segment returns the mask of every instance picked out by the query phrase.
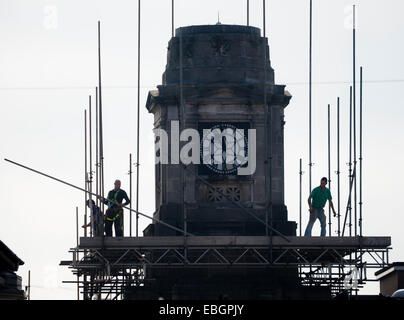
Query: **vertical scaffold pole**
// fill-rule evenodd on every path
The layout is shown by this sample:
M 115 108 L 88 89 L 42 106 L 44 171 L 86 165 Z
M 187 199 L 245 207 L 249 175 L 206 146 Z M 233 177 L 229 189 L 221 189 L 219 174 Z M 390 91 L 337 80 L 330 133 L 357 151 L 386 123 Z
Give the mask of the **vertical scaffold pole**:
M 183 89 L 183 34 L 183 30 L 181 27 L 179 38 L 179 65 L 180 63 L 179 69 L 180 85 L 179 89 L 180 99 L 180 108 L 179 112 L 180 116 L 180 131 L 184 130 L 185 126 L 186 114 L 184 102 Z M 183 230 L 185 231 L 184 236 L 184 255 L 186 261 L 188 256 L 187 235 L 188 226 L 187 221 L 187 209 L 185 203 L 185 185 L 186 181 L 185 172 L 185 168 L 180 166 L 180 173 L 182 190 L 181 195 L 181 208 L 183 219 Z M 179 161 L 181 161 L 179 153 L 178 155 Z
M 79 220 L 78 215 L 79 217 L 78 211 L 78 207 L 76 207 L 76 246 L 78 249 L 79 243 Z M 79 293 L 80 295 L 79 288 L 79 276 L 77 273 L 77 300 L 80 300 Z M 76 253 L 76 261 L 80 260 L 79 259 L 79 255 L 77 251 Z
M 87 163 L 88 159 L 87 154 L 88 153 L 87 148 L 87 110 L 84 110 L 84 160 L 85 164 L 84 169 L 85 170 L 84 175 L 84 188 L 87 192 L 88 190 L 88 172 Z M 87 223 L 87 204 L 88 195 L 86 191 L 84 195 L 85 199 L 84 206 L 85 210 L 83 211 L 85 212 L 84 219 L 85 225 L 86 227 Z M 87 228 L 85 227 L 84 230 L 84 236 L 87 237 Z M 90 229 L 90 237 L 92 231 Z
M 266 36 L 266 11 L 265 0 L 263 0 L 263 35 L 265 39 Z
M 309 19 L 309 193 L 311 192 L 312 186 L 312 164 L 313 166 L 312 159 L 312 0 L 310 0 Z
M 249 26 L 249 0 L 247 0 L 247 26 Z
M 349 204 L 348 202 L 349 210 L 349 236 L 352 236 L 352 207 L 351 186 L 351 179 L 353 182 L 352 163 L 352 97 L 352 86 L 350 86 L 350 110 L 349 131 Z
M 90 205 L 90 218 L 89 216 L 91 226 L 90 229 L 90 236 L 96 236 L 93 234 L 94 226 L 94 218 L 92 214 L 92 194 L 91 196 L 92 188 L 92 121 L 91 116 L 92 118 L 91 101 L 91 95 L 89 95 L 89 117 L 88 136 L 87 133 L 87 127 L 85 127 L 85 137 L 86 143 L 85 154 L 86 154 L 85 158 L 86 166 L 85 164 L 86 178 L 86 189 L 91 193 L 88 195 L 86 194 L 85 208 L 84 229 L 84 236 L 87 237 L 87 202 L 89 199 Z M 87 276 L 85 275 L 83 276 L 84 284 L 84 299 L 87 299 Z M 87 167 L 87 160 L 88 158 L 87 153 L 87 135 L 89 139 L 89 167 Z M 85 250 L 83 255 L 87 255 L 87 250 Z M 87 117 L 85 116 L 85 122 Z
M 92 160 L 92 110 L 91 95 L 89 95 L 89 178 L 88 182 L 89 198 L 90 212 L 91 230 L 90 232 L 91 236 L 95 236 L 95 234 L 93 234 L 93 230 L 95 230 L 94 225 L 95 223 L 93 215 L 92 192 L 93 175 L 92 166 L 93 165 Z
M 132 199 L 132 153 L 130 153 L 129 156 L 129 194 L 130 192 L 129 198 Z M 130 237 L 132 237 L 132 211 L 130 211 L 130 215 L 129 224 L 130 224 L 129 229 Z M 132 200 L 129 205 L 130 207 L 131 210 L 132 208 Z
M 357 152 L 356 141 L 356 85 L 356 33 L 355 16 L 356 14 L 355 9 L 355 5 L 353 5 L 353 164 L 355 168 L 357 164 L 357 157 L 356 150 Z M 355 174 L 354 179 L 354 233 L 357 237 L 357 180 Z
M 32 300 L 30 299 L 31 297 L 31 272 L 29 269 L 28 274 L 28 285 L 27 289 L 28 293 L 27 298 L 28 300 Z
M 174 37 L 175 24 L 174 23 L 174 0 L 172 0 L 171 6 L 172 12 L 172 37 Z
M 96 188 L 96 194 L 97 196 L 100 194 L 99 185 L 99 127 L 98 129 L 99 125 L 98 106 L 98 87 L 95 88 L 96 110 L 95 117 L 97 118 L 95 120 L 96 124 L 96 139 L 95 143 L 96 147 L 96 157 L 95 170 L 96 178 L 95 177 L 96 184 L 95 182 Z M 100 206 L 99 199 L 97 198 L 96 200 L 96 204 L 99 208 Z
M 330 112 L 330 104 L 328 104 L 328 179 L 329 189 L 331 193 L 331 139 Z M 331 238 L 332 234 L 332 230 L 331 211 L 331 207 L 329 204 L 329 223 L 328 221 L 329 229 L 329 235 Z
M 338 226 L 337 233 L 339 238 L 340 234 L 340 185 L 340 99 L 338 96 L 337 101 L 337 181 L 338 187 L 337 185 L 338 191 L 337 198 L 338 204 L 337 202 L 338 210 Z
M 273 155 L 272 144 L 272 108 L 268 105 L 267 96 L 267 62 L 266 21 L 266 5 L 265 0 L 263 0 L 263 39 L 264 61 L 263 65 L 264 69 L 264 81 L 263 85 L 264 93 L 264 108 L 266 111 L 266 124 L 267 122 L 266 131 L 267 131 L 266 136 L 268 137 L 267 142 L 267 149 L 268 151 L 267 156 L 268 176 L 269 180 L 268 187 L 268 202 L 266 218 L 266 227 L 265 231 L 267 236 L 269 233 L 269 258 L 272 263 L 273 257 L 273 237 L 272 227 L 273 223 L 272 188 L 272 159 Z M 271 227 L 272 228 L 268 228 L 268 222 Z
M 299 236 L 302 236 L 302 173 L 303 175 L 302 168 L 302 160 L 300 157 L 299 164 Z
M 100 159 L 100 195 L 104 200 L 104 164 L 103 141 L 103 129 L 102 106 L 102 96 L 101 73 L 101 48 L 100 21 L 98 21 L 98 81 L 99 79 L 98 88 L 98 92 L 99 114 L 99 139 L 100 147 L 99 145 Z M 102 210 L 104 213 L 104 203 L 102 200 Z
M 362 138 L 363 126 L 362 118 L 363 118 L 362 110 L 363 80 L 363 74 L 362 76 L 363 69 L 361 65 L 360 70 L 360 129 L 359 127 L 360 134 L 360 138 L 359 145 L 360 143 L 359 152 L 360 171 L 359 186 L 359 220 L 360 236 L 362 236 L 363 228 L 362 230 L 363 225 L 362 208 L 363 203 L 362 194 L 362 164 L 363 156 L 362 152 L 363 142 Z
M 137 149 L 136 156 L 136 210 L 138 213 L 139 207 L 139 150 L 140 138 L 139 140 L 140 132 L 140 32 L 141 20 L 140 22 L 141 14 L 141 0 L 138 0 L 138 49 L 138 56 L 137 67 L 138 71 L 137 76 L 137 142 L 136 151 Z M 139 216 L 136 212 L 136 237 L 138 237 L 139 225 Z
M 265 222 L 266 222 L 265 229 L 265 234 L 268 236 L 270 233 L 268 226 L 270 220 L 269 215 L 271 214 L 270 205 L 270 200 L 272 192 L 271 185 L 271 180 L 270 167 L 269 169 L 270 163 L 270 156 L 271 158 L 270 151 L 271 141 L 269 137 L 270 136 L 269 129 L 271 125 L 269 121 L 269 115 L 267 103 L 266 84 L 266 25 L 265 4 L 265 0 L 263 0 L 263 7 L 262 5 L 263 11 L 263 55 L 264 59 L 263 64 L 264 71 L 263 90 L 263 97 L 264 101 L 263 102 L 265 113 L 265 121 L 266 125 L 265 128 L 267 140 L 266 143 L 266 151 L 267 149 L 266 158 L 267 168 L 268 182 L 266 186 L 267 190 L 267 199 L 268 203 L 267 204 Z M 270 239 L 271 243 L 272 245 L 272 239 Z

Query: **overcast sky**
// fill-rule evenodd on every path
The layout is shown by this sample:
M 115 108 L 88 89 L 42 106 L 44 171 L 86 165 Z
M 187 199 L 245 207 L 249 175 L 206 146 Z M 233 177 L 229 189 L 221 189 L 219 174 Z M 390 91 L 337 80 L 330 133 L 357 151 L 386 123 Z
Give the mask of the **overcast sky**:
M 0 184 L 1 210 L 0 237 L 25 263 L 18 272 L 26 285 L 28 269 L 32 272 L 32 299 L 75 299 L 75 285 L 62 284 L 62 280 L 72 280 L 73 276 L 67 268 L 58 266 L 60 261 L 70 259 L 68 249 L 75 246 L 75 207 L 79 206 L 80 218 L 84 211 L 84 194 L 68 187 L 7 163 L 2 158 L 8 158 L 81 186 L 84 186 L 84 111 L 97 83 L 97 20 L 102 22 L 102 44 L 105 177 L 106 191 L 112 189 L 115 177 L 122 179 L 122 188 L 128 191 L 128 156 L 136 151 L 137 63 L 137 1 L 78 1 L 0 0 Z M 313 186 L 327 173 L 327 103 L 332 106 L 332 172 L 336 171 L 336 98 L 341 96 L 341 148 L 342 214 L 347 201 L 349 88 L 352 77 L 352 32 L 349 26 L 351 5 L 356 3 L 358 14 L 357 43 L 357 65 L 364 67 L 364 127 L 363 194 L 364 234 L 370 236 L 392 236 L 391 261 L 404 261 L 404 241 L 401 199 L 403 193 L 404 133 L 404 103 L 402 97 L 404 86 L 403 42 L 404 32 L 404 2 L 400 0 L 375 1 L 314 0 L 313 73 Z M 308 194 L 308 0 L 267 0 L 267 32 L 270 48 L 271 65 L 275 70 L 276 84 L 285 84 L 293 97 L 286 110 L 285 153 L 286 202 L 290 220 L 298 221 L 299 157 L 304 159 L 304 199 Z M 141 64 L 140 211 L 151 215 L 154 211 L 153 118 L 145 108 L 147 92 L 160 84 L 166 62 L 167 44 L 171 36 L 171 0 L 149 0 L 142 1 L 141 36 Z M 246 24 L 246 0 L 176 0 L 175 27 L 204 24 L 215 24 L 219 13 L 221 24 Z M 251 0 L 250 24 L 262 28 L 262 0 Z M 360 293 L 378 294 L 378 283 L 370 283 Z M 333 172 L 332 193 L 336 200 L 335 186 L 336 176 Z M 303 229 L 307 223 L 308 213 L 304 206 Z M 141 218 L 141 231 L 151 222 Z M 320 233 L 318 221 L 313 230 L 314 236 Z

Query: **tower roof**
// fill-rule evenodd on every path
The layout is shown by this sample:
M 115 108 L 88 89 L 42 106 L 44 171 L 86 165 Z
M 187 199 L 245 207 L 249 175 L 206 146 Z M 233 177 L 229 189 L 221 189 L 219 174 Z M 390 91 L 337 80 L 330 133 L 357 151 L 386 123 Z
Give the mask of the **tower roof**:
M 186 36 L 198 34 L 218 34 L 223 33 L 227 34 L 231 33 L 242 34 L 249 34 L 253 35 L 260 36 L 260 29 L 256 27 L 241 25 L 229 25 L 218 23 L 214 25 L 196 25 L 184 27 L 177 28 L 175 34 L 176 37 L 182 36 Z
M 233 25 L 217 24 L 215 25 L 200 25 L 177 28 L 175 35 L 169 42 L 166 69 L 163 76 L 163 85 L 177 85 L 180 81 L 180 72 L 181 66 L 183 84 L 199 85 L 212 84 L 248 84 L 261 83 L 274 84 L 274 72 L 270 65 L 269 50 L 267 39 L 260 36 L 260 29 L 255 27 L 240 25 Z

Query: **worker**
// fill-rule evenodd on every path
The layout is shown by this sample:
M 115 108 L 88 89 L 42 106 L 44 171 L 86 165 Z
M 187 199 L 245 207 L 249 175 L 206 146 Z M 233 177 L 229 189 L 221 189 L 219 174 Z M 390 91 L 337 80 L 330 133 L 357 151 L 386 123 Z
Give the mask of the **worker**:
M 307 226 L 305 232 L 304 236 L 311 236 L 312 227 L 317 219 L 318 218 L 320 222 L 321 226 L 321 232 L 320 236 L 326 236 L 326 217 L 324 213 L 324 207 L 328 199 L 331 208 L 333 212 L 335 218 L 336 214 L 333 204 L 330 190 L 326 186 L 328 181 L 326 177 L 323 177 L 320 182 L 320 186 L 317 187 L 312 190 L 308 200 L 309 209 L 310 213 L 310 218 Z
M 84 228 L 91 227 L 92 225 L 93 236 L 94 236 L 98 237 L 103 235 L 104 218 L 100 208 L 95 204 L 94 200 L 87 200 L 86 202 L 87 206 L 91 209 L 92 213 L 92 221 L 90 218 L 90 222 L 86 225 L 81 226 Z
M 109 206 L 106 212 L 105 223 L 105 234 L 108 238 L 112 236 L 112 226 L 114 223 L 115 235 L 117 237 L 123 237 L 123 207 L 129 204 L 130 200 L 124 190 L 120 189 L 121 185 L 121 180 L 115 180 L 114 186 L 113 190 L 109 191 L 107 199 L 104 200 L 104 203 Z M 125 198 L 126 203 L 122 203 Z

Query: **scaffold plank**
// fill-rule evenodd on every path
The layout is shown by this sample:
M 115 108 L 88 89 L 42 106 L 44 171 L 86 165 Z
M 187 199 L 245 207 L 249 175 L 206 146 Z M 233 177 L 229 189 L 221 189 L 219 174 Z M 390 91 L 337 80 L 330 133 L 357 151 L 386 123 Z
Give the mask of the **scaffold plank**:
M 327 247 L 334 248 L 361 248 L 365 249 L 382 248 L 388 248 L 391 244 L 391 237 L 377 236 L 371 237 L 288 237 L 290 243 L 278 236 L 272 237 L 272 246 L 285 248 L 289 247 L 298 248 L 311 248 L 316 247 L 323 248 Z M 172 236 L 168 237 L 108 237 L 103 239 L 100 237 L 80 237 L 79 248 L 107 248 L 105 249 L 122 248 L 163 247 L 179 247 L 184 246 L 184 237 L 180 236 Z M 187 238 L 186 247 L 224 247 L 228 246 L 233 247 L 262 247 L 269 246 L 270 242 L 270 238 L 265 236 L 192 236 Z

